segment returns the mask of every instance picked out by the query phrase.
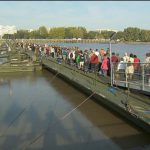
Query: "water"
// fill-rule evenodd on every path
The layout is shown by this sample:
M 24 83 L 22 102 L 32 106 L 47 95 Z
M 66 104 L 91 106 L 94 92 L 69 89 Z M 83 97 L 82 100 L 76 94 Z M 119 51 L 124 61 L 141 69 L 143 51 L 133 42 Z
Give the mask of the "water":
M 143 62 L 145 58 L 145 54 L 149 52 L 150 54 L 150 44 L 123 44 L 119 43 L 121 44 L 112 44 L 111 46 L 112 48 L 112 52 L 119 53 L 121 57 L 122 56 L 123 56 L 126 51 L 128 54 L 132 53 L 138 56 L 141 60 L 141 62 Z M 74 46 L 80 47 L 83 51 L 86 48 L 91 49 L 89 48 L 95 49 L 99 49 L 104 48 L 106 51 L 108 47 L 109 49 L 109 44 L 105 44 L 91 43 L 49 43 L 50 45 L 53 44 L 61 46 L 71 47 Z
M 47 149 L 56 150 L 101 150 L 142 150 L 146 147 L 150 146 L 150 135 L 149 135 L 130 124 L 122 118 L 108 110 L 92 99 L 90 99 L 69 116 L 63 120 L 59 119 L 74 108 L 87 98 L 83 93 L 56 77 L 46 70 L 42 72 L 34 73 L 23 73 L 1 74 L 0 77 L 0 144 L 0 150 L 21 150 L 26 147 L 29 150 L 49 150 Z M 46 129 L 47 128 L 46 132 L 33 144 L 28 147 L 27 145 L 36 137 Z M 9 125 L 11 121 L 13 124 Z M 18 118 L 18 114 L 21 114 Z
M 6 58 L 0 58 L 0 64 L 2 64 L 8 61 L 8 59 Z

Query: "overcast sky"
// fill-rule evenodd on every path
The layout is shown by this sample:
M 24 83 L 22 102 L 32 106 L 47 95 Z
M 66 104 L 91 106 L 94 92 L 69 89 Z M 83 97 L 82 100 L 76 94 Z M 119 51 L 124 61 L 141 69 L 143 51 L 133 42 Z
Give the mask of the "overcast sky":
M 150 1 L 121 1 L 123 2 L 115 1 L 17 1 L 0 1 L 0 25 L 15 25 L 18 29 L 22 28 L 23 29 L 35 29 L 40 26 L 53 27 L 59 27 L 66 26 L 64 27 L 73 26 L 81 26 L 85 27 L 90 30 L 99 28 L 103 29 L 107 29 L 122 30 L 128 27 L 138 27 L 144 29 L 150 29 Z

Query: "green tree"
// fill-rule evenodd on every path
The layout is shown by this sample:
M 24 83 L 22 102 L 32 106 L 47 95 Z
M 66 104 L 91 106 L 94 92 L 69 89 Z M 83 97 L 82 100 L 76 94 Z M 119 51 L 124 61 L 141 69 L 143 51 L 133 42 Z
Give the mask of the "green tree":
M 149 42 L 150 40 L 150 30 L 141 30 L 139 37 L 140 41 L 145 42 Z
M 10 35 L 11 34 L 6 34 L 2 37 L 4 38 L 8 38 L 25 39 L 30 39 L 28 38 L 35 39 L 43 39 L 47 38 L 56 39 L 62 39 L 66 38 L 68 39 L 77 38 L 88 39 L 86 38 L 93 39 L 101 39 L 103 38 L 108 39 L 116 32 L 110 31 L 103 31 L 100 33 L 96 31 L 89 31 L 87 34 L 87 31 L 85 27 L 57 27 L 51 28 L 49 32 L 47 30 L 45 26 L 42 26 L 38 28 L 38 29 L 31 32 L 30 32 L 27 30 L 18 30 L 17 33 Z M 116 40 L 118 39 L 122 41 L 139 41 L 139 40 L 143 42 L 150 42 L 150 30 L 145 30 L 134 27 L 129 27 L 125 29 L 124 29 L 123 33 L 122 31 L 117 32 L 113 39 Z
M 82 39 L 86 38 L 87 34 L 87 32 L 86 28 L 83 27 L 79 27 L 77 28 L 78 32 L 78 38 L 82 38 Z
M 72 39 L 73 38 L 73 34 L 70 32 L 71 28 L 72 27 L 67 27 L 69 28 L 65 28 L 65 38 L 68 39 Z
M 124 30 L 124 37 L 125 41 L 135 41 L 139 40 L 140 30 L 139 28 L 133 27 L 129 27 L 125 29 Z
M 33 30 L 35 31 L 31 31 L 29 36 L 30 36 L 31 39 L 40 39 L 41 37 L 39 30 Z
M 14 34 L 15 38 L 20 39 L 28 39 L 29 38 L 29 34 L 28 30 L 18 30 L 17 33 Z
M 99 32 L 93 31 L 89 31 L 87 34 L 87 38 L 90 39 L 95 39 L 98 33 Z
M 5 39 L 14 39 L 14 37 L 15 39 L 14 34 L 4 34 L 2 38 Z
M 120 31 L 118 31 L 114 37 L 115 40 L 119 40 L 118 39 L 121 41 L 124 41 L 124 32 Z
M 40 28 L 39 26 L 38 33 L 39 31 L 40 38 L 45 39 L 48 37 L 48 31 L 45 26 L 41 26 Z
M 87 37 L 87 32 L 86 28 L 82 27 L 67 27 L 69 28 L 65 28 L 65 38 L 71 39 L 74 38 L 82 38 L 82 39 Z
M 49 38 L 54 39 L 52 38 L 57 39 L 64 39 L 65 37 L 65 28 L 63 27 L 59 27 L 57 28 L 51 28 L 49 32 Z
M 79 36 L 79 35 L 78 31 L 76 27 L 71 27 L 70 29 L 70 33 L 72 36 L 72 38 L 78 38 Z
M 102 31 L 101 33 L 102 37 L 104 37 L 106 39 L 111 39 L 109 38 L 113 35 L 112 34 L 116 33 L 113 31 Z

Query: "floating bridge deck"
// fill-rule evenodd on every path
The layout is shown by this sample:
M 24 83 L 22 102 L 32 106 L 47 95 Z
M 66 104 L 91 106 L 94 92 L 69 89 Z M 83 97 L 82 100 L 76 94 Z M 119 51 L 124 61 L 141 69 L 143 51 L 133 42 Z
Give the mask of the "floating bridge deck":
M 25 53 L 24 51 L 18 50 L 13 49 L 12 51 L 8 51 L 8 47 L 0 47 L 0 53 L 1 51 L 0 60 L 0 73 L 9 72 L 19 72 L 41 70 L 42 68 L 42 67 L 39 61 L 32 61 L 32 59 L 31 55 L 28 54 L 30 53 Z
M 90 94 L 94 93 L 93 97 L 100 101 L 102 103 L 110 109 L 114 110 L 120 114 L 121 115 L 133 122 L 137 125 L 141 127 L 150 133 L 150 100 L 149 96 L 142 94 L 133 93 L 128 90 L 110 86 L 110 79 L 106 77 L 100 77 L 93 73 L 86 73 L 82 71 L 77 69 L 76 67 L 68 65 L 63 62 L 61 63 L 63 64 L 58 64 L 57 60 L 51 57 L 43 57 L 42 59 L 42 63 L 45 67 L 54 72 L 59 76 L 66 80 L 78 88 L 82 90 L 88 94 Z

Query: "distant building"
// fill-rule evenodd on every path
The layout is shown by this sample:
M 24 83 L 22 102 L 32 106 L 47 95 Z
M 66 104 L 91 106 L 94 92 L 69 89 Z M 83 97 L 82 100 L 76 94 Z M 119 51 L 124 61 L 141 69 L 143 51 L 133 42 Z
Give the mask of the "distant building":
M 34 29 L 30 29 L 27 31 L 31 32 L 35 30 Z
M 117 30 L 109 29 L 96 29 L 96 31 L 100 32 L 100 33 L 104 31 L 108 31 L 119 32 Z
M 5 25 L 7 26 L 0 25 L 0 37 L 3 38 L 1 37 L 5 34 L 13 34 L 17 32 L 17 30 L 15 26 L 11 26 Z
M 51 29 L 49 26 L 47 29 L 48 33 Z

